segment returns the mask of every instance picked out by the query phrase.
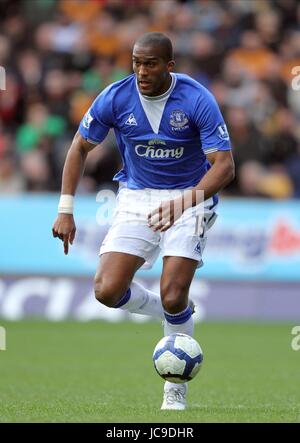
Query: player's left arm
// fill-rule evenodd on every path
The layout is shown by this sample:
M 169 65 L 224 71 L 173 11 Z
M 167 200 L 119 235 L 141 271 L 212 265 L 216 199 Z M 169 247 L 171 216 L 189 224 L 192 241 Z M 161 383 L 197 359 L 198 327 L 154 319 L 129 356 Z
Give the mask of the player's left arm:
M 233 158 L 231 150 L 221 150 L 209 155 L 210 156 L 209 160 L 212 166 L 195 187 L 191 191 L 192 197 L 191 206 L 195 206 L 203 201 L 208 199 L 223 189 L 234 179 L 235 175 L 235 167 Z
M 233 180 L 235 173 L 234 161 L 232 155 L 230 139 L 225 122 L 215 98 L 208 90 L 203 89 L 196 102 L 194 110 L 194 121 L 199 131 L 202 148 L 208 160 L 212 166 L 200 180 L 199 182 L 192 190 L 191 206 L 194 206 L 210 198 L 224 188 Z
M 231 150 L 226 150 L 222 151 L 218 151 L 209 155 L 209 160 L 212 166 L 195 187 L 190 190 L 185 191 L 182 197 L 170 201 L 162 202 L 160 206 L 149 214 L 148 219 L 148 225 L 156 231 L 164 232 L 171 227 L 187 208 L 197 205 L 213 196 L 229 184 L 233 180 L 235 173 L 234 163 Z
M 183 211 L 208 199 L 217 193 L 225 187 L 233 180 L 235 173 L 235 169 L 228 132 L 219 108 L 214 97 L 209 92 L 204 90 L 203 94 L 200 96 L 195 109 L 195 116 L 194 121 L 199 130 L 202 147 L 209 161 L 212 166 L 202 178 L 196 186 L 190 190 L 185 191 L 182 197 L 169 201 L 164 202 L 156 209 L 149 214 L 148 219 L 148 225 L 156 231 L 159 230 L 163 232 L 170 228 L 181 215 Z

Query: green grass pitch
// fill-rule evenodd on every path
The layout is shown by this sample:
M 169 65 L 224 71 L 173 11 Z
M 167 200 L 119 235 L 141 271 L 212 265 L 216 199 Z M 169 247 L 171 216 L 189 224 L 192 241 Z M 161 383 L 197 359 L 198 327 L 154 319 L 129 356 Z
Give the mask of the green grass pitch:
M 133 422 L 168 423 L 212 422 L 300 422 L 300 351 L 293 351 L 291 345 L 293 324 L 231 323 L 205 323 L 196 325 L 195 335 L 204 350 L 204 364 L 198 376 L 189 383 L 189 409 L 182 411 L 160 411 L 162 397 L 163 381 L 154 370 L 151 357 L 155 345 L 162 335 L 161 323 L 116 323 L 92 322 L 88 323 L 32 321 L 10 322 L 0 321 L 1 326 L 6 328 L 8 350 L 0 352 L 0 422 L 99 422 L 112 423 Z

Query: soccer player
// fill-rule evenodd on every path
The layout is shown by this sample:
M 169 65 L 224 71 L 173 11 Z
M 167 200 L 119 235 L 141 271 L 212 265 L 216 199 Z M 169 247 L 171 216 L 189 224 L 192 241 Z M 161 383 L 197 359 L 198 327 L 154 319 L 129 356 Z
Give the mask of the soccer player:
M 110 128 L 114 129 L 118 145 L 123 161 L 123 168 L 114 177 L 120 184 L 114 221 L 100 249 L 100 262 L 95 278 L 95 295 L 98 301 L 111 308 L 119 308 L 164 319 L 164 335 L 179 332 L 193 336 L 193 304 L 188 298 L 189 288 L 197 267 L 202 266 L 202 255 L 208 230 L 216 219 L 217 193 L 233 179 L 234 168 L 229 137 L 222 115 L 212 94 L 200 84 L 185 74 L 173 73 L 174 65 L 172 43 L 168 37 L 160 33 L 148 33 L 141 36 L 133 46 L 133 74 L 109 86 L 100 93 L 83 118 L 66 157 L 62 181 L 62 192 L 58 209 L 58 216 L 53 227 L 53 236 L 63 240 L 65 255 L 74 239 L 76 229 L 73 217 L 73 198 L 84 167 L 85 160 L 89 152 L 104 140 Z M 142 266 L 151 267 L 160 251 L 163 257 L 163 266 L 160 284 L 160 295 L 151 292 L 133 280 L 136 271 Z M 187 385 L 165 382 L 162 409 L 185 409 Z

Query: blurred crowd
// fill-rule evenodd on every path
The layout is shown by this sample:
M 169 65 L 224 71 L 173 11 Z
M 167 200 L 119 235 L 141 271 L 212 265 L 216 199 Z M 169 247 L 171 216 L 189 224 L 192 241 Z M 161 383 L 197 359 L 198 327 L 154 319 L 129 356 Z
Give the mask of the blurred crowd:
M 131 73 L 131 54 L 133 42 L 144 32 L 153 31 L 165 32 L 172 39 L 175 50 L 176 71 L 187 73 L 213 92 L 223 112 L 231 137 L 236 165 L 236 179 L 223 193 L 227 196 L 265 197 L 279 199 L 300 197 L 300 2 L 293 0 L 200 0 L 189 1 L 169 0 L 0 0 L 0 65 L 6 69 L 6 89 L 0 92 L 0 193 L 60 191 L 61 174 L 66 153 L 83 115 L 93 100 L 105 86 Z M 78 191 L 82 193 L 94 192 L 101 188 L 112 187 L 111 178 L 122 165 L 112 132 L 101 146 L 89 153 L 84 177 Z

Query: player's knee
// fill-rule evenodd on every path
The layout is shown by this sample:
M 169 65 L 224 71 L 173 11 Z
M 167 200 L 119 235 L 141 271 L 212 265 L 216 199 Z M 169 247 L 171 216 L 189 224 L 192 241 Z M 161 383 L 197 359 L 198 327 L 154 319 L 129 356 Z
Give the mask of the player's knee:
M 102 304 L 109 307 L 114 307 L 118 302 L 122 294 L 119 294 L 118 288 L 114 285 L 106 282 L 102 280 L 96 280 L 94 286 L 95 298 Z
M 188 287 L 180 282 L 173 281 L 164 285 L 161 289 L 161 294 L 163 307 L 166 312 L 173 314 L 183 311 L 186 307 L 187 301 Z

